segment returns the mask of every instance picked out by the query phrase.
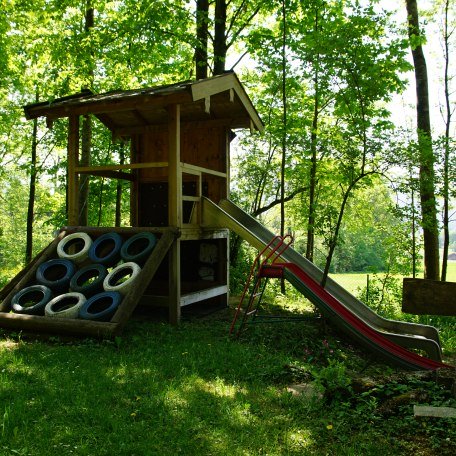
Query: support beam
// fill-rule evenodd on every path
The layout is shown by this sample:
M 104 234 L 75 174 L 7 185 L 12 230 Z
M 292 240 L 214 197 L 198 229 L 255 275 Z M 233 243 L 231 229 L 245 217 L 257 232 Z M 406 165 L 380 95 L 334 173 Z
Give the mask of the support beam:
M 169 105 L 168 112 L 168 137 L 169 143 L 168 154 L 168 216 L 169 220 L 168 225 L 172 227 L 181 228 L 182 224 L 182 178 L 180 158 L 180 105 Z M 180 320 L 181 281 L 180 260 L 180 240 L 176 240 L 170 250 L 169 257 L 169 320 L 171 324 L 177 325 Z
M 168 188 L 169 226 L 181 227 L 181 218 L 182 194 L 182 179 L 180 167 L 180 105 L 171 105 L 168 110 L 168 134 L 169 138 L 168 161 Z
M 180 239 L 176 239 L 171 247 L 168 255 L 169 263 L 169 297 L 168 295 L 169 303 L 169 322 L 173 325 L 179 325 L 181 314 L 181 276 L 180 272 L 181 252 Z

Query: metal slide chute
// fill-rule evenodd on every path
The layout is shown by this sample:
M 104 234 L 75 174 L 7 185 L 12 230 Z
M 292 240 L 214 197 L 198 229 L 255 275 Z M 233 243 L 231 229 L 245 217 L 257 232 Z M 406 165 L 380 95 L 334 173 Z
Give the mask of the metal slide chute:
M 371 309 L 348 292 L 336 282 L 328 278 L 324 289 L 320 284 L 323 273 L 320 269 L 290 247 L 281 255 L 286 264 L 284 275 L 294 286 L 318 307 L 329 318 L 331 322 L 357 341 L 376 353 L 380 353 L 394 363 L 413 369 L 434 369 L 447 366 L 441 362 L 442 357 L 438 332 L 434 327 L 385 319 L 377 314 Z M 262 250 L 274 236 L 268 229 L 229 200 L 221 200 L 218 205 L 203 197 L 202 212 L 204 225 L 214 227 L 227 228 L 235 232 L 258 250 Z M 406 349 L 418 349 L 426 353 L 427 357 L 422 357 Z

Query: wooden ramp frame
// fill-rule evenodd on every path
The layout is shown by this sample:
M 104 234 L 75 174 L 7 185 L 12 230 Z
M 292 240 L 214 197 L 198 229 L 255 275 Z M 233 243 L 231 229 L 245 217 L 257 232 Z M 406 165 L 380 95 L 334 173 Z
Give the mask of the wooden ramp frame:
M 23 270 L 8 284 L 0 292 L 0 327 L 8 329 L 73 336 L 81 336 L 105 338 L 110 338 L 120 334 L 125 326 L 150 282 L 178 235 L 177 230 L 169 229 L 133 228 L 101 228 L 79 227 L 67 227 L 62 229 L 58 236 Z M 74 232 L 84 232 L 98 236 L 106 232 L 113 232 L 131 235 L 145 231 L 154 232 L 160 238 L 137 278 L 136 283 L 123 299 L 121 304 L 109 323 L 75 319 L 66 319 L 51 317 L 16 314 L 11 312 L 11 300 L 14 295 L 33 280 L 38 266 L 49 259 L 57 257 L 57 244 L 67 235 Z

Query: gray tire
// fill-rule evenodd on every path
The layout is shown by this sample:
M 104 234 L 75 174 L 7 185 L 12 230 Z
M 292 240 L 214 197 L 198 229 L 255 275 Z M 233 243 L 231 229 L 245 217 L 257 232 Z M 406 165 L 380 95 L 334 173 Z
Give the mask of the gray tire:
M 58 257 L 64 259 L 68 259 L 72 261 L 77 264 L 81 264 L 87 259 L 90 248 L 92 244 L 92 240 L 88 234 L 83 232 L 78 232 L 67 235 L 57 244 L 57 253 Z M 75 253 L 68 253 L 68 249 L 72 246 L 76 249 Z
M 113 269 L 106 277 L 103 283 L 103 287 L 105 291 L 114 292 L 114 291 L 119 292 L 123 297 L 130 291 L 134 284 L 137 278 L 141 271 L 141 269 L 139 265 L 133 262 L 128 262 L 120 265 Z
M 58 296 L 53 299 L 46 305 L 45 310 L 45 316 L 49 317 L 66 318 L 74 319 L 78 318 L 79 311 L 80 309 L 86 301 L 85 295 L 75 292 L 70 292 Z

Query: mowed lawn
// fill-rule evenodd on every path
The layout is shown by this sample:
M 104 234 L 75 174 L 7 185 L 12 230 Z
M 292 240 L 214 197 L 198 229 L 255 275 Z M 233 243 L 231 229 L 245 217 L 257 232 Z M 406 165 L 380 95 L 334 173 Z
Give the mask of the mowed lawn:
M 331 274 L 331 278 L 337 282 L 351 293 L 356 295 L 360 289 L 366 287 L 368 274 L 371 279 L 376 274 L 358 273 L 345 273 L 343 274 Z M 447 281 L 456 282 L 456 261 L 448 262 Z M 380 273 L 376 275 L 381 278 L 382 274 Z M 418 278 L 422 277 L 422 273 L 418 275 Z

